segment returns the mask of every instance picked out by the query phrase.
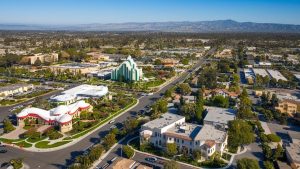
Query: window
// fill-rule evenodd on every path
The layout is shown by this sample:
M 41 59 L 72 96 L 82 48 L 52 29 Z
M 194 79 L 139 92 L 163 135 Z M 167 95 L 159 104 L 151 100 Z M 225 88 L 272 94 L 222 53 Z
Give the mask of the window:
M 184 140 L 182 140 L 182 144 L 184 144 Z

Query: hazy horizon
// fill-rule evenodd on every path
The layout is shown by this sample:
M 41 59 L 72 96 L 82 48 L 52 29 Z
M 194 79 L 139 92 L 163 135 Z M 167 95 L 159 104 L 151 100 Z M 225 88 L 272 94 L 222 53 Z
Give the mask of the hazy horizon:
M 222 0 L 191 0 L 187 1 L 181 0 L 166 0 L 162 1 L 156 0 L 147 1 L 137 0 L 112 0 L 108 1 L 102 0 L 91 0 L 87 1 L 79 0 L 45 0 L 41 1 L 37 0 L 28 0 L 24 1 L 14 0 L 2 0 L 0 3 L 0 23 L 5 24 L 28 24 L 51 25 L 63 25 L 86 24 L 100 23 L 101 24 L 113 23 L 144 22 L 180 22 L 185 21 L 192 22 L 203 21 L 226 20 L 230 19 L 239 22 L 272 23 L 300 25 L 300 1 L 294 0 L 254 0 L 248 1 L 232 0 L 228 1 Z

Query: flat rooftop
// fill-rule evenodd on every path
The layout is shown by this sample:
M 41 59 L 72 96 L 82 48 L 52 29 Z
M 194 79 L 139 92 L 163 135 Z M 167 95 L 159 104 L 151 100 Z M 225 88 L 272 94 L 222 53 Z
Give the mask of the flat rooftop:
M 182 116 L 176 114 L 170 113 L 166 113 L 162 115 L 161 114 L 160 118 L 156 119 L 145 124 L 143 126 L 151 128 L 158 128 L 160 129 L 176 122 L 180 120 L 185 118 L 186 117 Z
M 225 140 L 227 135 L 226 132 L 216 129 L 214 126 L 210 125 L 205 125 L 201 128 L 200 132 L 198 132 L 195 138 L 195 140 L 213 140 L 219 143 L 224 141 Z
M 298 163 L 300 163 L 300 144 L 298 143 L 290 143 L 289 146 L 286 146 L 286 150 L 290 156 L 293 161 L 293 162 Z
M 68 68 L 86 68 L 95 67 L 99 66 L 97 64 L 85 63 L 79 63 L 73 62 L 75 63 L 67 63 L 58 65 L 54 65 L 57 67 Z
M 263 77 L 268 76 L 269 76 L 268 72 L 264 69 L 252 69 L 255 75 L 255 76 L 259 75 Z
M 201 126 L 199 125 L 189 123 L 185 123 L 181 125 L 177 125 L 169 129 L 165 132 L 166 135 L 176 137 L 176 138 L 180 138 L 186 140 L 190 140 L 188 141 L 194 140 L 194 139 L 201 129 Z
M 20 89 L 18 88 L 25 87 L 33 86 L 30 84 L 21 83 L 17 84 L 13 84 L 8 86 L 0 87 L 0 92 L 6 91 Z
M 271 77 L 277 80 L 281 80 L 286 81 L 288 80 L 277 70 L 275 70 L 267 69 L 267 71 L 270 75 Z
M 206 117 L 205 115 L 204 121 L 215 122 L 223 124 L 228 124 L 228 122 L 235 119 L 236 111 L 232 109 L 225 108 L 213 107 L 209 107 L 207 106 L 206 108 L 207 112 Z

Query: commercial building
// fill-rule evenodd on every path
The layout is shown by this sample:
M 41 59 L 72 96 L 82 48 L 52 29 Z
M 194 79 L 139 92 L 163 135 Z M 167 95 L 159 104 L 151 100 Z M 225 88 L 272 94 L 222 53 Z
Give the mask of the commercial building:
M 23 84 L 19 83 L 21 84 L 13 84 L 8 86 L 0 87 L 0 98 L 2 97 L 13 96 L 13 95 L 22 93 L 30 90 L 34 88 L 34 85 L 30 84 Z
M 243 70 L 245 77 L 248 82 L 248 84 L 252 84 L 255 80 L 255 78 L 259 75 L 263 77 L 269 77 L 275 79 L 276 81 L 280 80 L 287 81 L 287 80 L 278 70 L 266 69 L 252 68 L 250 69 L 245 69 Z
M 260 75 L 260 76 L 264 77 L 268 76 L 267 77 L 269 76 L 268 72 L 264 69 L 252 69 L 255 75 L 255 76 Z
M 86 98 L 100 98 L 108 94 L 108 87 L 106 86 L 97 86 L 84 84 L 70 89 L 65 91 L 60 95 L 53 97 L 50 98 L 50 101 L 55 102 L 61 104 L 67 104 L 67 105 Z
M 33 65 L 34 64 L 39 60 L 41 64 L 46 62 L 50 63 L 57 62 L 58 60 L 58 53 L 54 53 L 46 54 L 38 53 L 40 54 L 35 54 L 32 56 L 25 56 L 24 59 L 23 57 L 21 62 L 26 63 Z
M 17 114 L 18 126 L 24 127 L 23 126 L 25 125 L 26 121 L 32 121 L 38 124 L 45 125 L 50 125 L 59 126 L 61 132 L 64 133 L 69 131 L 72 130 L 72 119 L 78 117 L 80 117 L 80 113 L 85 110 L 90 111 L 92 111 L 92 106 L 84 101 L 79 101 L 75 103 L 67 106 L 68 105 L 61 105 L 53 109 L 49 110 L 40 109 L 40 108 L 31 107 L 23 109 L 20 113 Z
M 185 117 L 171 113 L 165 113 L 159 118 L 142 125 L 140 133 L 140 143 L 142 144 L 148 142 L 159 148 L 166 149 L 166 145 L 169 143 L 176 143 L 178 151 L 183 151 L 187 152 L 191 154 L 195 150 L 200 150 L 203 157 L 208 158 L 217 151 L 222 154 L 227 144 L 227 134 L 225 131 L 217 129 L 214 125 L 206 125 L 202 126 L 185 122 Z
M 84 74 L 84 75 L 89 73 L 95 71 L 99 70 L 100 68 L 98 64 L 84 63 L 67 63 L 65 64 L 55 65 L 48 67 L 50 68 L 52 72 L 56 73 L 56 74 L 60 72 L 64 72 L 68 70 L 69 71 L 75 75 L 78 74 Z
M 111 75 L 112 71 L 111 69 L 102 69 L 104 70 L 100 70 L 88 73 L 87 76 L 88 77 L 94 77 L 105 80 L 111 79 Z
M 267 69 L 267 71 L 271 77 L 272 78 L 276 79 L 277 81 L 280 80 L 287 81 L 287 80 L 279 71 L 275 70 Z
M 143 76 L 142 69 L 139 69 L 137 66 L 137 65 L 131 57 L 132 56 L 128 56 L 127 60 L 126 60 L 120 65 L 112 71 L 111 79 L 114 80 L 131 81 L 137 81 L 141 80 Z

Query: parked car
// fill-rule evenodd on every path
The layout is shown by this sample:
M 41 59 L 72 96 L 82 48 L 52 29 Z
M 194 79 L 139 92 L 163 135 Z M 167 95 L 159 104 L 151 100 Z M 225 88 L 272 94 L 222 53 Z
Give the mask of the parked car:
M 112 129 L 117 128 L 115 127 L 117 126 L 113 125 L 109 128 Z
M 118 157 L 115 157 L 113 158 L 109 161 L 111 165 Z
M 6 153 L 7 151 L 8 150 L 2 149 L 1 148 L 0 153 Z
M 112 120 L 108 123 L 111 124 L 115 122 L 115 120 Z
M 155 157 L 148 157 L 146 158 L 145 159 L 145 160 L 150 162 L 155 163 L 158 159 Z

